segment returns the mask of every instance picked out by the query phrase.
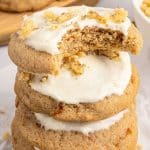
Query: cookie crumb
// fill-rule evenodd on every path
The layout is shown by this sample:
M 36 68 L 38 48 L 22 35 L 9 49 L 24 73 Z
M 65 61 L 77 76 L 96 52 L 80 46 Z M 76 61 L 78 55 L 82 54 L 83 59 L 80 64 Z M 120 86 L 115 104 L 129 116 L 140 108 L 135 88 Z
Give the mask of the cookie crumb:
M 21 72 L 19 78 L 19 80 L 29 81 L 30 79 L 30 74 L 29 73 Z
M 70 71 L 74 74 L 72 75 L 79 75 L 83 74 L 85 66 L 85 64 L 81 64 L 79 61 L 79 58 L 84 56 L 87 55 L 83 52 L 78 52 L 77 54 L 67 57 L 64 59 L 64 67 L 70 70 L 72 70 Z
M 5 132 L 3 135 L 3 139 L 4 141 L 8 141 L 10 139 L 10 135 L 9 132 Z
M 52 12 L 45 12 L 43 17 L 49 22 L 54 23 L 60 24 L 65 22 L 69 20 L 73 17 L 73 14 L 71 12 L 67 13 L 63 13 L 60 15 L 59 16 L 55 14 Z

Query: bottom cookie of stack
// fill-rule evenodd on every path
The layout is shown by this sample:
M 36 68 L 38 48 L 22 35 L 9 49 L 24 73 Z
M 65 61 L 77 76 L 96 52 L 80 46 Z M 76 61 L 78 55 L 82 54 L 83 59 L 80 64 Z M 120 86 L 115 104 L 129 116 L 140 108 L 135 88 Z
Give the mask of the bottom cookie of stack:
M 119 149 L 124 150 L 132 150 L 136 149 L 137 139 L 137 129 L 136 114 L 134 108 L 127 109 L 111 117 L 104 120 L 93 122 L 80 122 L 76 123 L 70 122 L 64 122 L 56 120 L 48 116 L 43 114 L 39 114 L 31 112 L 28 108 L 21 103 L 19 103 L 16 111 L 16 115 L 12 124 L 12 134 L 14 150 L 34 150 L 38 149 L 43 150 L 83 150 L 83 149 L 90 150 L 115 150 Z

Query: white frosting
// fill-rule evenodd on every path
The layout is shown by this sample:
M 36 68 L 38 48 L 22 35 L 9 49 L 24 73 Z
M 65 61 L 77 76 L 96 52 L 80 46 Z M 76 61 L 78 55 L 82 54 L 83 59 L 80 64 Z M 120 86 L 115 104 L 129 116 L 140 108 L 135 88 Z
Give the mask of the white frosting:
M 91 26 L 96 26 L 100 28 L 116 30 L 122 31 L 121 32 L 126 35 L 128 34 L 128 29 L 131 25 L 131 23 L 129 19 L 127 17 L 126 20 L 122 23 L 115 23 L 110 20 L 108 21 L 107 25 L 105 24 L 103 24 L 94 19 L 90 19 L 84 18 L 86 19 L 80 19 L 84 16 L 91 10 L 95 11 L 101 15 L 102 16 L 110 15 L 112 14 L 114 10 L 112 9 L 96 7 L 79 6 L 75 6 L 73 7 L 54 7 L 35 13 L 31 16 L 27 17 L 25 17 L 25 20 L 31 20 L 37 25 L 37 29 L 33 31 L 30 35 L 26 40 L 26 44 L 36 49 L 37 50 L 44 51 L 51 54 L 59 54 L 60 52 L 58 48 L 58 44 L 61 40 L 64 34 L 69 30 L 75 28 L 73 24 L 75 23 L 79 25 L 80 29 L 82 29 L 86 26 L 93 27 Z M 65 12 L 73 12 L 71 11 L 75 12 L 75 13 L 74 17 L 64 23 L 60 24 L 58 29 L 54 30 L 51 30 L 49 29 L 50 25 L 53 25 L 53 23 L 51 23 L 45 20 L 43 16 L 45 12 L 52 12 L 57 15 L 59 15 Z
M 128 112 L 130 110 L 126 109 L 111 117 L 103 120 L 91 122 L 65 122 L 53 119 L 53 118 L 45 114 L 37 113 L 35 113 L 35 116 L 36 118 L 39 122 L 46 130 L 50 130 L 73 131 L 77 131 L 82 132 L 82 133 L 87 135 L 96 131 L 101 131 L 99 130 L 107 129 L 123 118 L 124 114 Z
M 35 75 L 35 77 L 30 84 L 32 89 L 39 92 L 43 94 L 51 97 L 58 101 L 71 104 L 86 103 L 91 103 L 103 100 L 104 97 L 109 96 L 113 94 L 122 95 L 128 84 L 130 80 L 131 76 L 131 67 L 130 58 L 127 52 L 120 52 L 120 61 L 115 61 L 103 56 L 100 56 L 90 55 L 80 58 L 80 62 L 86 65 L 85 69 L 83 74 L 79 76 L 73 76 L 70 71 L 64 68 L 61 70 L 59 75 L 55 76 L 49 74 L 48 76 L 48 80 L 45 82 L 40 82 L 41 76 L 42 75 Z

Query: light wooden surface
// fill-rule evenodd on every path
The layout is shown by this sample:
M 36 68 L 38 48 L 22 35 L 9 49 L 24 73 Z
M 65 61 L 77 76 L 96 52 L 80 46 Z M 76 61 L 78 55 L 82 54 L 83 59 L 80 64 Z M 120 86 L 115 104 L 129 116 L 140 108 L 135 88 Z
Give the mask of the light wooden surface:
M 12 33 L 18 30 L 18 28 L 19 28 L 24 15 L 28 15 L 34 12 L 20 13 L 12 13 L 0 11 L 0 45 L 4 45 L 8 43 L 9 42 L 9 38 L 11 34 Z M 96 4 L 99 1 L 97 0 L 62 0 L 60 1 L 56 1 L 54 2 L 50 5 L 47 7 L 56 6 L 61 6 L 78 5 L 83 5 L 81 4 L 89 5 L 91 6 Z

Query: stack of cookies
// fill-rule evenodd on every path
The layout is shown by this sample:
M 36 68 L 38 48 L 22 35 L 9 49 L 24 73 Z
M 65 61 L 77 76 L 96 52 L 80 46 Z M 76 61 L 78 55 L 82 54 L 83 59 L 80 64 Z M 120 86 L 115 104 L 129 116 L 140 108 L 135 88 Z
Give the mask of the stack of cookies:
M 137 124 L 135 108 L 137 91 L 139 84 L 139 78 L 135 66 L 131 64 L 129 53 L 138 54 L 142 46 L 142 39 L 140 34 L 136 27 L 129 20 L 127 12 L 123 9 L 111 9 L 95 7 L 77 6 L 79 7 L 54 7 L 36 13 L 31 16 L 25 17 L 21 29 L 16 33 L 12 35 L 9 45 L 9 55 L 12 60 L 18 67 L 18 71 L 16 77 L 15 89 L 16 95 L 16 113 L 12 125 L 13 150 L 17 150 L 109 150 L 135 150 L 137 145 Z

